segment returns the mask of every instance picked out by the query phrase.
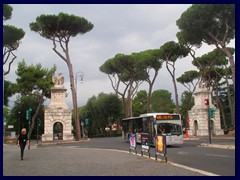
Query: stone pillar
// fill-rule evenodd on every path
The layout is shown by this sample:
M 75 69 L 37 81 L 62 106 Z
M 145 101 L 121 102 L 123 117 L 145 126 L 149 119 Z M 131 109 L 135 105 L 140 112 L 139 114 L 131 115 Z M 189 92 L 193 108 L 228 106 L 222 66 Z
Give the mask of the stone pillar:
M 66 101 L 66 90 L 63 85 L 64 79 L 61 75 L 60 73 L 58 76 L 54 76 L 53 78 L 53 82 L 55 83 L 53 88 L 51 88 L 51 101 L 49 107 L 45 107 L 44 118 L 44 133 L 42 136 L 42 141 L 53 141 L 54 139 L 54 135 L 53 128 L 55 123 L 61 123 L 63 129 L 62 134 L 62 140 L 73 140 L 74 138 L 72 132 L 71 109 L 67 106 Z
M 204 105 L 204 99 L 209 99 L 209 107 L 211 108 L 215 108 L 215 107 L 212 103 L 212 99 L 210 91 L 204 86 L 203 85 L 199 85 L 199 87 L 194 95 L 195 104 L 189 112 L 188 110 L 189 118 L 189 135 L 196 136 L 207 136 L 208 134 L 208 115 L 207 106 Z M 212 129 L 211 133 L 213 134 L 211 135 L 223 135 L 223 129 L 221 129 L 220 116 L 220 112 L 218 108 L 215 113 L 215 118 L 211 118 Z

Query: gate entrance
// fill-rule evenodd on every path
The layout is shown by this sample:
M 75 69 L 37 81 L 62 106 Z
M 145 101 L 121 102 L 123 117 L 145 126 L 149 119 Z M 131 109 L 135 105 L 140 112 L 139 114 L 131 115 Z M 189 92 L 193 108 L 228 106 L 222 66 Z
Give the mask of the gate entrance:
M 194 122 L 194 130 L 193 135 L 196 136 L 197 136 L 198 127 L 198 123 L 196 119 Z
M 62 123 L 59 122 L 55 122 L 57 123 L 54 123 L 53 128 L 53 140 L 63 140 L 63 127 Z

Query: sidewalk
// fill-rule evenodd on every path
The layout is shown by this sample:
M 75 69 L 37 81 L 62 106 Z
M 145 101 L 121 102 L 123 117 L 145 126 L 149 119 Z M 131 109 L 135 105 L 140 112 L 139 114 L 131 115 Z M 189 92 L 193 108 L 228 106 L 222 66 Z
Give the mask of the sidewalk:
M 191 169 L 182 167 L 168 163 L 164 163 L 143 157 L 139 155 L 137 156 L 132 154 L 127 151 L 108 149 L 86 148 L 82 148 L 78 146 L 49 146 L 45 148 L 33 148 L 30 150 L 25 150 L 24 160 L 21 162 L 19 155 L 19 148 L 13 145 L 4 146 L 3 167 L 3 175 L 6 176 L 216 176 L 214 174 L 203 171 L 195 171 Z
M 183 139 L 185 141 L 197 141 L 201 142 L 202 141 L 206 141 L 201 143 L 200 142 L 200 146 L 204 147 L 213 148 L 230 149 L 236 150 L 235 149 L 235 138 L 234 136 L 230 136 L 222 135 L 220 136 L 212 136 L 211 139 L 212 141 L 210 145 L 209 141 L 209 137 L 207 136 L 202 136 L 198 137 L 194 136 L 190 136 L 186 138 L 185 136 Z
M 60 140 L 48 141 L 39 141 L 37 145 L 37 143 L 34 139 L 34 141 L 31 141 L 31 144 L 36 146 L 37 147 L 43 147 L 55 145 L 66 144 L 72 144 L 86 142 L 90 141 L 90 139 L 88 138 L 86 139 L 82 139 L 78 141 L 73 140 L 67 141 Z

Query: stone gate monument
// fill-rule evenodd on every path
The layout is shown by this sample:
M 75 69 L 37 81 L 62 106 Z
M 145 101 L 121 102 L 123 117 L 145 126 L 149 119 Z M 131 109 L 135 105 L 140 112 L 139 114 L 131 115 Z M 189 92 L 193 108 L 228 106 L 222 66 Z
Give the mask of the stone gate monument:
M 63 85 L 64 83 L 64 78 L 60 72 L 57 76 L 53 76 L 52 79 L 54 86 L 51 90 L 51 101 L 49 107 L 45 108 L 44 117 L 44 133 L 42 136 L 42 141 L 64 140 L 73 140 L 74 138 L 72 132 L 71 109 L 67 106 L 66 101 L 66 90 Z
M 189 112 L 188 110 L 189 118 L 189 135 L 198 136 L 207 136 L 208 134 L 208 113 L 207 108 L 204 104 L 204 99 L 209 99 L 209 107 L 211 108 L 215 108 L 215 107 L 212 103 L 212 97 L 210 92 L 205 85 L 206 84 L 202 81 L 201 81 L 198 88 L 194 94 L 193 97 L 194 95 L 195 104 Z M 222 135 L 224 134 L 222 129 L 221 128 L 220 117 L 220 113 L 219 109 L 216 109 L 215 113 L 215 117 L 210 119 L 210 124 L 211 134 L 214 135 Z

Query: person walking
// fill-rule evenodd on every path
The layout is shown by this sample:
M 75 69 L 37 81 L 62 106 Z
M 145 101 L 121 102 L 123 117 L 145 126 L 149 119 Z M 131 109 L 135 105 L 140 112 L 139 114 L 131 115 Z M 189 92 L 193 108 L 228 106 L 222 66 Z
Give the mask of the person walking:
M 24 152 L 24 150 L 27 143 L 28 145 L 28 137 L 26 131 L 26 130 L 24 127 L 21 131 L 21 132 L 18 138 L 18 144 L 17 142 L 18 148 L 20 145 L 21 155 L 21 160 L 23 160 Z

